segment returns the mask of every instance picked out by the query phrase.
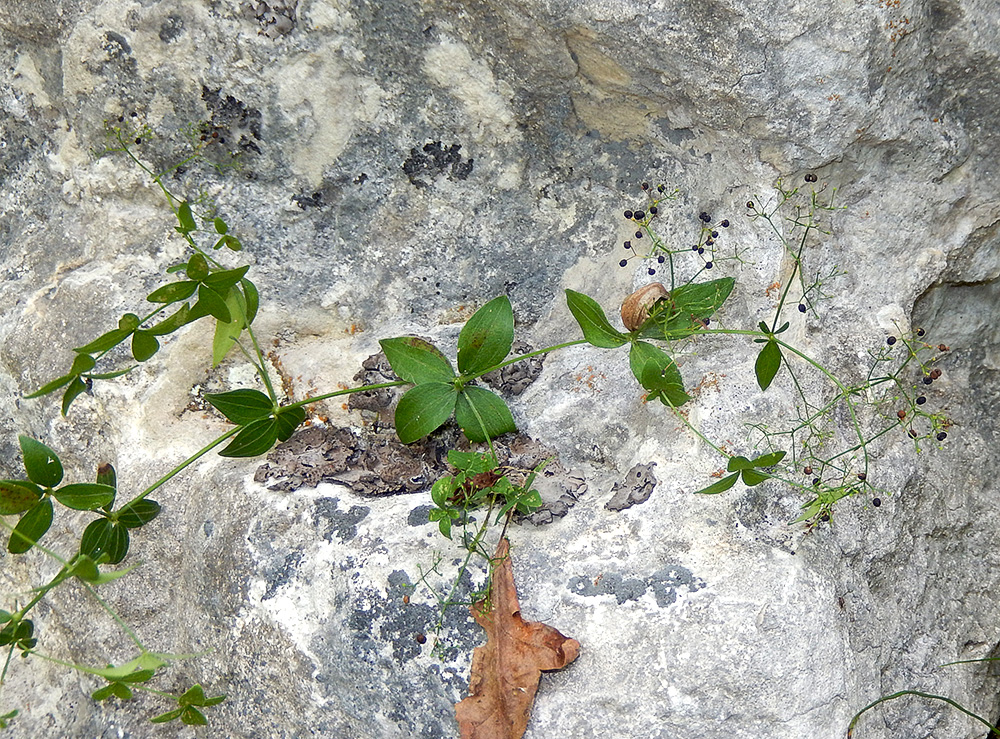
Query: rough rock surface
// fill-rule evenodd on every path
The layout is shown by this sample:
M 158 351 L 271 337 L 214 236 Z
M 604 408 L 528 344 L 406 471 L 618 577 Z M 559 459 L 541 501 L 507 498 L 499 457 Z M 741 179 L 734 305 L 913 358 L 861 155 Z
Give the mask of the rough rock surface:
M 520 428 L 585 476 L 590 492 L 550 525 L 511 530 L 523 613 L 580 640 L 580 659 L 542 681 L 528 738 L 791 739 L 841 737 L 853 713 L 880 695 L 907 688 L 949 696 L 990 719 L 1000 718 L 1000 684 L 985 664 L 939 668 L 943 663 L 995 655 L 1000 644 L 997 383 L 1000 366 L 1000 15 L 994 3 L 977 0 L 824 0 L 802 4 L 761 0 L 398 0 L 249 0 L 7 0 L 0 9 L 0 478 L 19 476 L 18 432 L 39 437 L 58 451 L 76 480 L 90 480 L 99 461 L 114 462 L 124 490 L 139 492 L 227 428 L 197 402 L 202 388 L 253 386 L 236 355 L 211 372 L 210 331 L 199 326 L 164 341 L 164 350 L 126 378 L 97 384 L 63 420 L 56 401 L 21 397 L 66 370 L 77 347 L 135 309 L 184 253 L 170 209 L 148 177 L 121 157 L 104 157 L 106 120 L 141 129 L 137 151 L 153 170 L 175 165 L 191 138 L 211 140 L 204 162 L 188 162 L 168 177 L 174 192 L 213 203 L 242 241 L 263 301 L 257 328 L 294 398 L 345 386 L 382 337 L 420 333 L 452 352 L 462 321 L 498 293 L 512 298 L 519 336 L 536 348 L 578 337 L 562 289 L 585 291 L 608 309 L 647 279 L 646 265 L 617 266 L 643 180 L 680 188 L 679 201 L 661 216 L 661 233 L 685 245 L 698 231 L 702 211 L 734 222 L 725 237 L 745 258 L 718 267 L 740 284 L 721 320 L 738 328 L 770 318 L 785 256 L 773 232 L 743 217 L 747 200 L 811 173 L 849 209 L 834 216 L 835 233 L 805 250 L 810 274 L 842 273 L 822 285 L 829 298 L 791 327 L 789 337 L 838 372 L 855 377 L 888 333 L 918 325 L 950 346 L 932 397 L 954 420 L 947 443 L 918 455 L 905 438 L 884 438 L 876 468 L 882 506 L 860 497 L 843 501 L 829 527 L 788 526 L 803 500 L 774 483 L 693 499 L 720 461 L 661 406 L 643 403 L 621 354 L 576 345 L 547 357 L 538 378 L 510 401 Z M 132 545 L 140 570 L 101 591 L 151 650 L 211 654 L 179 663 L 156 687 L 167 691 L 198 682 L 230 699 L 207 711 L 219 737 L 455 737 L 452 704 L 464 696 L 471 652 L 482 636 L 462 607 L 444 614 L 442 659 L 431 654 L 438 607 L 426 584 L 445 589 L 463 552 L 440 538 L 420 495 L 366 497 L 329 482 L 276 492 L 253 479 L 260 462 L 207 456 L 156 493 L 165 511 Z M 145 723 L 166 706 L 147 696 L 125 705 L 91 703 L 97 681 L 50 662 L 16 660 L 0 695 L 0 714 L 19 707 L 16 736 L 193 736 L 191 729 Z M 749 454 L 746 424 L 783 412 L 789 400 L 780 387 L 762 396 L 753 379 L 754 344 L 721 338 L 680 354 L 681 371 L 698 390 L 689 416 L 705 433 Z M 133 657 L 124 635 L 82 588 L 67 585 L 34 611 L 42 650 L 57 659 L 100 665 Z M 973 739 L 983 729 L 946 705 L 905 698 L 863 718 L 856 739 Z M 3 609 L 58 571 L 43 555 L 4 555 L 0 578 Z M 658 484 L 646 502 L 618 512 L 605 509 L 609 490 L 633 465 L 655 462 Z M 49 546 L 68 554 L 79 515 L 57 518 Z M 360 414 L 330 403 L 323 411 L 337 428 L 361 424 Z M 456 593 L 466 596 L 483 581 L 479 570 L 463 575 Z

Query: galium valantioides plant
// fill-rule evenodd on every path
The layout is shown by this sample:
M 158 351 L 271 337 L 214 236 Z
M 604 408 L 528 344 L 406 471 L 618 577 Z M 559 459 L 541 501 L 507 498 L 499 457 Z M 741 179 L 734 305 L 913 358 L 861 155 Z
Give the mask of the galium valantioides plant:
M 524 359 L 575 345 L 611 350 L 628 347 L 627 361 L 648 402 L 661 402 L 726 462 L 719 479 L 697 491 L 704 494 L 722 493 L 741 482 L 751 487 L 775 479 L 803 492 L 803 522 L 827 521 L 837 501 L 863 490 L 876 495 L 870 446 L 891 433 L 903 433 L 918 443 L 946 438 L 947 418 L 928 409 L 927 387 L 940 373 L 921 331 L 899 335 L 871 355 L 872 369 L 862 382 L 846 383 L 781 337 L 789 326 L 782 311 L 815 309 L 824 296 L 822 285 L 831 275 L 807 280 L 803 261 L 811 235 L 825 227 L 820 217 L 836 209 L 821 187 L 804 192 L 778 184 L 776 199 L 747 201 L 748 220 L 771 227 L 794 262 L 771 321 L 747 328 L 728 328 L 716 316 L 736 286 L 733 276 L 714 277 L 728 264 L 742 262 L 741 254 L 721 248 L 737 222 L 701 213 L 698 237 L 690 246 L 674 247 L 653 228 L 661 209 L 674 198 L 663 186 L 643 185 L 648 203 L 624 214 L 637 229 L 625 246 L 631 257 L 646 260 L 649 276 L 666 275 L 658 287 L 644 288 L 623 304 L 624 332 L 614 327 L 596 300 L 567 289 L 566 302 L 584 337 L 511 357 L 514 335 L 513 307 L 505 295 L 486 302 L 461 329 L 455 361 L 429 341 L 413 337 L 389 338 L 379 342 L 399 381 L 338 390 L 297 401 L 279 396 L 253 326 L 260 300 L 247 265 L 233 266 L 242 245 L 206 200 L 181 200 L 167 187 L 166 176 L 200 159 L 213 140 L 202 135 L 180 163 L 157 173 L 142 160 L 136 149 L 152 133 L 121 119 L 109 127 L 112 144 L 106 153 L 125 156 L 161 190 L 177 221 L 176 231 L 188 247 L 188 258 L 166 270 L 175 277 L 148 294 L 149 310 L 124 314 L 116 327 L 76 349 L 68 372 L 27 397 L 62 391 L 61 413 L 68 414 L 75 399 L 99 382 L 127 373 L 159 352 L 159 339 L 197 321 L 215 322 L 211 361 L 217 365 L 235 348 L 252 365 L 261 384 L 205 396 L 233 427 L 122 504 L 113 467 L 99 464 L 95 482 L 62 483 L 62 466 L 55 452 L 34 438 L 20 437 L 26 479 L 0 481 L 0 522 L 9 532 L 9 553 L 39 552 L 60 562 L 59 575 L 0 612 L 0 645 L 8 649 L 0 684 L 15 654 L 54 661 L 104 680 L 92 697 L 129 699 L 136 688 L 172 700 L 177 706 L 152 720 L 205 724 L 202 709 L 220 702 L 195 685 L 178 696 L 159 692 L 145 685 L 178 656 L 150 652 L 98 594 L 98 587 L 130 572 L 108 568 L 125 561 L 132 537 L 154 521 L 161 508 L 150 495 L 212 450 L 226 457 L 254 457 L 289 439 L 306 418 L 308 406 L 343 394 L 407 385 L 394 413 L 399 440 L 409 444 L 431 434 L 453 418 L 475 449 L 450 451 L 447 459 L 455 471 L 431 485 L 432 517 L 445 537 L 452 538 L 456 524 L 466 556 L 450 592 L 435 595 L 442 609 L 454 604 L 456 586 L 474 556 L 490 559 L 486 536 L 542 505 L 532 480 L 539 470 L 510 471 L 499 464 L 493 441 L 516 428 L 506 401 L 477 382 L 484 375 Z M 708 438 L 688 420 L 681 408 L 690 401 L 674 350 L 713 334 L 760 344 L 754 376 L 764 392 L 784 368 L 798 394 L 797 417 L 777 428 L 759 423 L 751 427 L 757 438 L 739 455 Z M 126 663 L 102 667 L 66 663 L 39 651 L 30 611 L 55 588 L 70 580 L 80 582 L 123 629 L 138 655 Z M 57 505 L 95 513 L 71 554 L 61 554 L 39 543 L 50 530 Z M 834 391 L 814 401 L 801 378 L 803 371 L 819 374 Z M 850 421 L 844 434 L 836 422 L 842 410 Z M 129 361 L 121 368 L 119 346 L 127 350 Z M 474 597 L 489 599 L 489 584 Z M 5 516 L 19 516 L 13 526 Z

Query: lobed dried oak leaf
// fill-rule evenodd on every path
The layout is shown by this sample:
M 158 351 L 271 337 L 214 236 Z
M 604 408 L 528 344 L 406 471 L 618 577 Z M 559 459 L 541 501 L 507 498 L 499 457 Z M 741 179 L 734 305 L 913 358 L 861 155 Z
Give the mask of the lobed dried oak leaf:
M 578 656 L 580 644 L 544 623 L 524 621 L 521 616 L 509 553 L 509 541 L 503 538 L 494 554 L 492 578 L 492 609 L 482 600 L 470 608 L 475 619 L 487 632 L 488 642 L 474 650 L 470 681 L 470 695 L 455 706 L 462 739 L 520 739 L 526 730 L 541 671 L 561 669 Z

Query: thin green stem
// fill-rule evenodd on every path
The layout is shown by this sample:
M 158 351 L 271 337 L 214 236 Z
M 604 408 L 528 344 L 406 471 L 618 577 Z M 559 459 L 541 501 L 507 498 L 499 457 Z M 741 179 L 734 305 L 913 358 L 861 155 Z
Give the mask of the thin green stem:
M 847 729 L 847 739 L 851 739 L 853 731 L 860 717 L 869 710 L 882 703 L 909 695 L 945 702 L 963 713 L 983 724 L 991 730 L 991 736 L 1000 736 L 1000 729 L 982 717 L 968 710 L 953 700 L 946 697 L 913 690 L 903 690 L 880 698 L 866 706 L 853 717 Z

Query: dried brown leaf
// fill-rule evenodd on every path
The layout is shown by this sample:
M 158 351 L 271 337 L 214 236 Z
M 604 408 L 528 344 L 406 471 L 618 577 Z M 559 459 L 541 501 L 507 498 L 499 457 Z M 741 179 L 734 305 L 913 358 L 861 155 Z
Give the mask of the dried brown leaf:
M 520 739 L 526 730 L 541 671 L 561 669 L 577 657 L 580 646 L 576 640 L 566 637 L 557 630 L 541 622 L 526 622 L 521 617 L 509 552 L 509 543 L 505 537 L 500 543 L 493 557 L 491 602 L 480 601 L 471 607 L 472 615 L 488 634 L 487 644 L 475 649 L 471 668 L 470 695 L 455 706 L 462 739 Z

